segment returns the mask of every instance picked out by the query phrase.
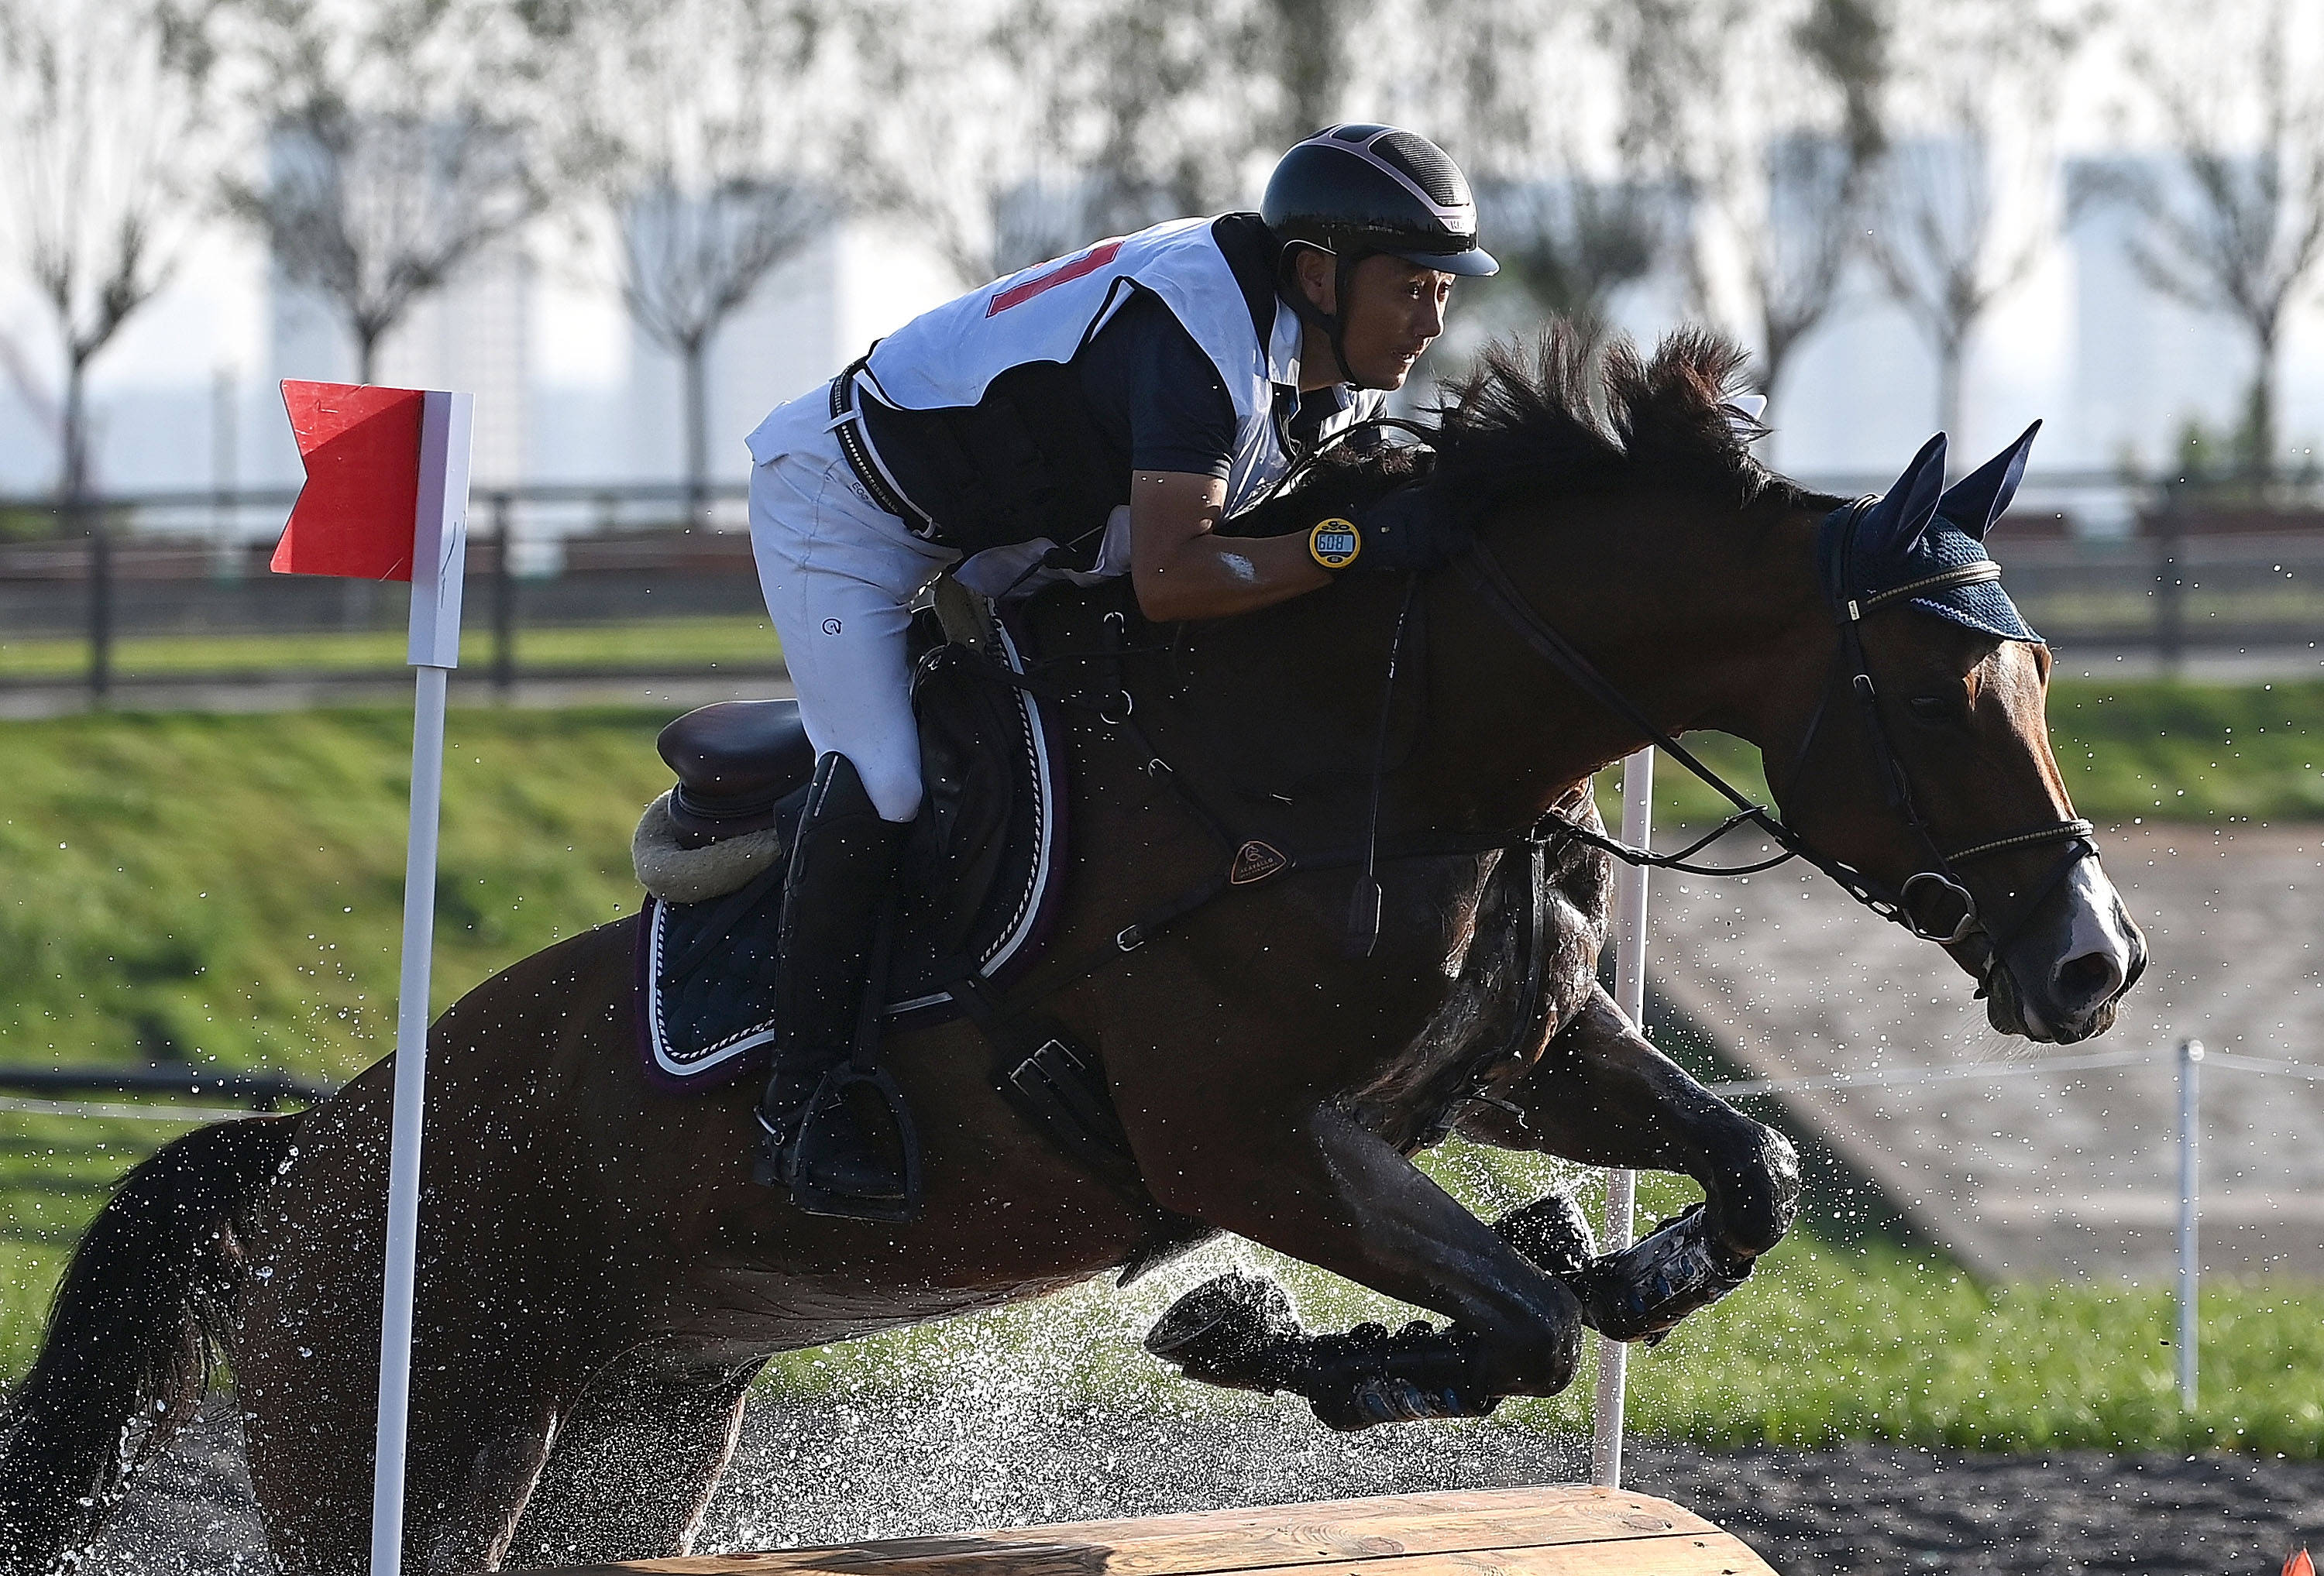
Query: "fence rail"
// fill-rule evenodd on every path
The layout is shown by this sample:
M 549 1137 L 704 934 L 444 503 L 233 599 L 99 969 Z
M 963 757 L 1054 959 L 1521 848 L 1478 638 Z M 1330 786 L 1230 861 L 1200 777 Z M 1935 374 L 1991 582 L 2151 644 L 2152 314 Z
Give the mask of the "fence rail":
M 400 674 L 400 653 L 386 638 L 404 625 L 403 586 L 268 574 L 265 561 L 294 491 L 144 493 L 81 501 L 0 500 L 0 689 L 81 684 L 100 703 L 118 683 L 281 682 Z M 763 616 L 739 487 L 696 499 L 681 485 L 532 485 L 477 491 L 473 501 L 471 632 L 484 652 L 469 663 L 505 690 L 522 678 L 660 677 L 718 668 L 755 675 L 778 667 L 772 638 L 706 648 L 650 633 Z M 1993 539 L 2011 591 L 2034 623 L 2063 650 L 2151 651 L 2167 667 L 2197 651 L 2224 648 L 2309 648 L 2324 630 L 2324 486 L 2278 487 L 2265 508 L 2236 493 L 2127 480 L 2117 475 L 2055 474 L 2031 478 Z M 340 642 L 327 661 L 311 652 L 271 659 L 256 638 L 292 635 Z M 233 662 L 206 664 L 159 647 L 189 641 L 244 641 Z M 1832 476 L 1816 484 L 1844 493 L 1881 481 Z M 614 624 L 638 626 L 627 645 L 594 640 Z

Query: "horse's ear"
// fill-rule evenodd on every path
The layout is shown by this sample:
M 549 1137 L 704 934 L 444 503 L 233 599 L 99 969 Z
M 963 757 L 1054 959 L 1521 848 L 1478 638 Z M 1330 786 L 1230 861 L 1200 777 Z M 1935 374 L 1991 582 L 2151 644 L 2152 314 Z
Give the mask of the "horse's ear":
M 2022 479 L 2033 443 L 2043 424 L 2037 419 L 2014 445 L 1945 492 L 1939 504 L 1939 512 L 1950 523 L 1973 539 L 1981 540 L 2007 508 Z
M 1943 487 L 1947 438 L 1941 432 L 1928 441 L 1896 481 L 1868 513 L 1858 530 L 1858 548 L 1869 557 L 1884 557 L 1907 551 L 1934 519 Z

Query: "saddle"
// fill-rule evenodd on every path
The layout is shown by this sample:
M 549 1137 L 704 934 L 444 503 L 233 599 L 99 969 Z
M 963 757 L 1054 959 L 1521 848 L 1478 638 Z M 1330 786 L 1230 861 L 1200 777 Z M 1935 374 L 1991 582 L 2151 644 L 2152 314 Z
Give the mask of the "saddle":
M 914 705 L 920 728 L 925 799 L 903 854 L 884 1013 L 887 1027 L 923 1027 L 959 1013 L 959 994 L 1003 990 L 1037 960 L 1051 928 L 1065 869 L 1063 751 L 1049 704 L 1002 677 L 1025 671 L 1023 629 L 955 597 L 940 618 L 924 613 L 913 623 Z M 641 876 L 650 890 L 638 923 L 640 1048 L 649 1077 L 669 1091 L 714 1089 L 764 1067 L 771 1040 L 777 937 L 790 839 L 804 805 L 816 757 L 792 700 L 719 703 L 686 714 L 663 730 L 658 748 L 679 780 L 649 812 L 636 845 Z

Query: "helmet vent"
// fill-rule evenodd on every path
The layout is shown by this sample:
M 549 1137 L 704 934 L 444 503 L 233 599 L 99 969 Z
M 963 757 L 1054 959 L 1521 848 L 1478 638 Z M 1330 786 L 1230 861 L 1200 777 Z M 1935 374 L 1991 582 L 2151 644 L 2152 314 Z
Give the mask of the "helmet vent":
M 1406 174 L 1440 207 L 1450 207 L 1462 206 L 1471 199 L 1464 180 L 1456 166 L 1434 144 L 1423 138 L 1404 131 L 1392 131 L 1371 144 L 1370 152 Z

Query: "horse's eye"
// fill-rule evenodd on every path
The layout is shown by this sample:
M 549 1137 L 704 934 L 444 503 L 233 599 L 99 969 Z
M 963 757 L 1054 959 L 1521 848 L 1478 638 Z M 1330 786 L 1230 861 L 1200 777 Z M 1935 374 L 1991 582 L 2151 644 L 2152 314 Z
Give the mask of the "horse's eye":
M 1916 721 L 1927 723 L 1942 723 L 1954 719 L 1959 708 L 1952 697 L 1941 696 L 1915 696 L 1907 700 L 1908 709 Z

